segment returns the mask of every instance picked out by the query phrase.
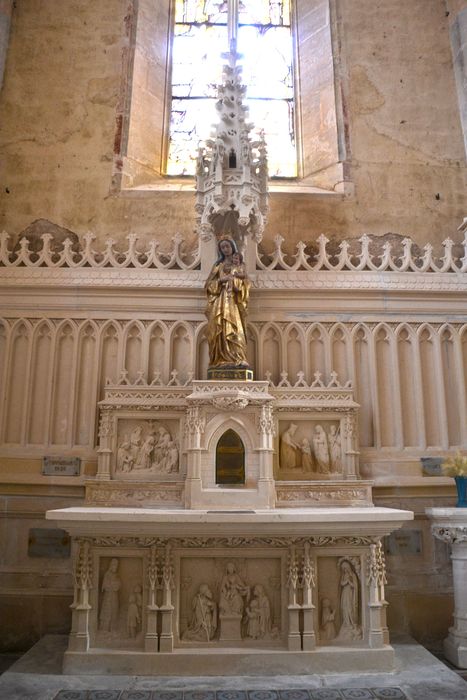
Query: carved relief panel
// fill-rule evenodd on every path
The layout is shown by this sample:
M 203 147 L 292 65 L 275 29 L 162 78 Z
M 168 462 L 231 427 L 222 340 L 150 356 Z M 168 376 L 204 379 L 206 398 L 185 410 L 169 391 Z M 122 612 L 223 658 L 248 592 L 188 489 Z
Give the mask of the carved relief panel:
M 342 477 L 344 472 L 345 457 L 344 450 L 345 443 L 343 435 L 342 423 L 341 419 L 331 419 L 323 417 L 311 420 L 298 418 L 279 421 L 279 426 L 275 464 L 275 478 L 279 480 L 295 481 L 312 480 L 327 480 Z
M 163 418 L 150 420 L 126 419 L 120 418 L 118 422 L 116 445 L 112 474 L 114 479 L 125 480 L 169 480 L 178 479 L 180 474 L 180 422 L 176 419 L 167 419 Z
M 144 642 L 146 601 L 143 584 L 143 560 L 141 556 L 122 556 L 119 552 L 119 556 L 96 556 L 95 577 L 95 584 L 92 597 L 91 646 L 100 647 L 133 649 L 142 647 Z
M 362 578 L 362 555 L 352 553 L 339 556 L 321 556 L 317 557 L 318 581 L 317 612 L 317 640 L 322 645 L 335 645 L 344 644 L 348 645 L 363 639 L 365 627 L 365 603 L 366 599 L 365 582 Z
M 249 552 L 244 550 L 241 556 L 207 556 L 205 552 L 180 554 L 178 565 L 180 584 L 178 602 L 178 639 L 180 645 L 207 643 L 225 646 L 251 645 L 270 646 L 283 645 L 286 623 L 283 579 L 285 555 L 281 553 Z

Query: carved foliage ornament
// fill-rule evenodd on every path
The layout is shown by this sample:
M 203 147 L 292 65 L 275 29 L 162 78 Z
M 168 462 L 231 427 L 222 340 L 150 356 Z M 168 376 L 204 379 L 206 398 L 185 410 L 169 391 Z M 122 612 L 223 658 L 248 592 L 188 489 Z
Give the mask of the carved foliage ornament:
M 445 526 L 433 525 L 431 529 L 433 534 L 436 538 L 448 543 L 452 544 L 463 543 L 467 542 L 467 526 L 452 526 L 454 527 Z

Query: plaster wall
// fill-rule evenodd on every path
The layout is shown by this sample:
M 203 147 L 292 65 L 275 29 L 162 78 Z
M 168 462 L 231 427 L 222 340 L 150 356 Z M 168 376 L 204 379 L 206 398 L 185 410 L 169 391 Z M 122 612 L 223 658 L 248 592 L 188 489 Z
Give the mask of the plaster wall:
M 338 237 L 391 232 L 411 236 L 419 242 L 438 241 L 454 233 L 466 210 L 465 155 L 450 41 L 450 17 L 444 0 L 391 0 L 362 0 L 350 3 L 335 0 L 334 40 L 341 60 L 336 88 L 341 94 L 347 144 L 345 170 L 355 189 L 352 195 L 271 194 L 271 212 L 265 238 L 281 233 L 291 243 L 316 237 L 321 232 Z M 127 58 L 133 6 L 121 0 L 103 0 L 97 4 L 88 0 L 65 5 L 46 0 L 40 4 L 27 0 L 17 4 L 13 11 L 3 90 L 0 96 L 0 130 L 2 185 L 0 192 L 0 225 L 15 236 L 36 219 L 42 218 L 81 234 L 91 229 L 100 237 L 111 235 L 118 240 L 133 231 L 145 239 L 154 235 L 163 242 L 178 230 L 186 239 L 193 236 L 193 196 L 191 192 L 132 192 L 126 195 L 110 193 L 116 132 L 116 116 L 122 108 L 122 65 Z

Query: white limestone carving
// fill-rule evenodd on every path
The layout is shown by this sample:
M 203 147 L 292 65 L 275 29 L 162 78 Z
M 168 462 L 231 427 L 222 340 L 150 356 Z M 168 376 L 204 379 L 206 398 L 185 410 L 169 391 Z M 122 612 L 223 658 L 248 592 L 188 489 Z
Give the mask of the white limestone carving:
M 200 260 L 199 247 L 191 251 L 183 251 L 183 238 L 179 233 L 172 237 L 172 249 L 166 252 L 159 251 L 159 242 L 154 239 L 150 240 L 146 249 L 141 251 L 137 249 L 138 234 L 130 234 L 126 237 L 128 241 L 128 249 L 124 251 L 115 250 L 115 240 L 109 237 L 104 241 L 104 250 L 95 250 L 92 245 L 97 236 L 90 232 L 83 236 L 83 241 L 76 252 L 72 250 L 73 242 L 70 238 L 65 240 L 61 251 L 57 252 L 51 249 L 52 234 L 45 233 L 41 236 L 43 244 L 41 250 L 37 253 L 30 250 L 28 239 L 22 238 L 19 242 L 19 252 L 14 252 L 8 246 L 9 235 L 3 231 L 0 235 L 0 265 L 16 267 L 22 265 L 30 267 L 77 268 L 87 267 L 96 268 L 102 268 L 111 267 L 120 269 L 129 267 L 144 269 L 152 268 L 168 270 L 174 268 L 185 270 L 194 270 L 199 266 Z
M 336 636 L 336 627 L 335 622 L 336 610 L 329 598 L 322 598 L 321 603 L 320 633 L 320 641 L 332 641 Z
M 135 638 L 140 630 L 142 620 L 141 613 L 141 609 L 142 605 L 137 602 L 142 598 L 139 592 L 133 592 L 135 593 L 130 593 L 128 601 L 127 620 L 127 630 L 129 638 Z
M 268 596 L 265 593 L 263 586 L 257 583 L 253 588 L 252 596 L 245 610 L 245 614 L 247 619 L 246 630 L 246 636 L 252 639 L 267 639 L 278 634 L 277 630 L 272 631 L 271 608 Z
M 223 83 L 217 86 L 218 98 L 216 103 L 219 119 L 213 138 L 206 141 L 206 147 L 199 148 L 196 172 L 196 206 L 198 233 L 204 244 L 215 234 L 228 233 L 238 240 L 250 235 L 257 243 L 261 240 L 268 210 L 268 179 L 266 145 L 262 135 L 259 141 L 251 141 L 249 134 L 253 125 L 246 121 L 248 109 L 243 103 L 246 87 L 241 82 L 241 66 L 237 63 L 240 57 L 236 49 L 236 38 L 231 37 L 229 51 L 222 56 L 228 61 L 223 68 Z
M 245 598 L 249 598 L 250 588 L 242 579 L 236 571 L 236 567 L 234 562 L 229 562 L 226 567 L 225 572 L 220 583 L 220 594 L 219 607 L 221 620 L 222 616 L 237 615 L 241 616 L 243 612 L 245 603 Z
M 103 250 L 95 250 L 92 245 L 96 237 L 91 233 L 85 234 L 77 252 L 72 250 L 73 241 L 66 240 L 61 252 L 51 251 L 52 234 L 42 234 L 43 246 L 38 254 L 30 250 L 28 241 L 24 237 L 20 242 L 20 249 L 16 253 L 9 245 L 10 235 L 4 231 L 0 235 L 0 266 L 18 268 L 22 266 L 39 269 L 44 267 L 63 268 L 91 268 L 105 271 L 108 267 L 123 270 L 133 268 L 140 270 L 148 269 L 169 270 L 195 270 L 200 264 L 199 249 L 184 251 L 183 238 L 178 234 L 172 238 L 172 251 L 160 252 L 158 240 L 150 239 L 145 250 L 137 250 L 138 235 L 134 234 L 127 236 L 129 248 L 125 251 L 116 250 L 114 239 L 107 238 Z M 321 270 L 359 272 L 367 270 L 378 272 L 442 273 L 467 272 L 467 238 L 463 240 L 464 254 L 462 258 L 454 258 L 452 250 L 454 241 L 448 237 L 442 243 L 442 254 L 437 257 L 431 244 L 423 246 L 424 253 L 421 258 L 414 255 L 412 239 L 403 240 L 403 255 L 397 259 L 392 256 L 390 243 L 385 243 L 383 256 L 371 254 L 369 250 L 370 238 L 367 234 L 361 237 L 361 252 L 357 255 L 358 263 L 354 262 L 355 256 L 349 256 L 349 243 L 344 239 L 340 244 L 340 254 L 334 258 L 327 250 L 329 239 L 322 234 L 317 240 L 319 249 L 312 264 L 306 250 L 307 242 L 300 241 L 296 247 L 297 252 L 292 256 L 294 262 L 289 264 L 286 259 L 287 255 L 283 249 L 284 237 L 275 236 L 273 253 L 258 254 L 257 263 L 258 270 L 273 271 L 295 271 L 304 270 L 316 272 Z M 264 257 L 270 258 L 269 262 L 263 262 Z
M 330 465 L 329 448 L 326 433 L 321 425 L 318 424 L 314 427 L 312 439 L 317 471 L 323 474 L 328 474 L 330 471 Z
M 362 634 L 360 623 L 359 604 L 359 596 L 360 596 L 358 576 L 350 560 L 346 558 L 342 558 L 339 565 L 340 571 L 339 585 L 340 587 L 340 604 L 339 608 L 341 621 L 341 625 L 337 637 L 338 641 L 353 641 L 361 638 Z
M 208 642 L 213 639 L 217 629 L 217 605 L 213 599 L 213 595 L 208 584 L 202 583 L 192 601 L 192 616 L 188 628 L 183 632 L 182 639 L 185 641 L 203 641 Z
M 93 566 L 89 540 L 78 540 L 78 551 L 75 560 L 75 564 L 73 568 L 74 588 L 74 599 L 71 607 L 75 609 L 90 609 L 89 598 L 89 593 L 92 588 Z
M 340 422 L 315 423 L 298 419 L 297 422 L 290 422 L 280 435 L 279 468 L 282 473 L 281 478 L 287 478 L 291 480 L 317 478 L 326 478 L 343 473 L 343 448 L 340 433 L 341 429 Z M 354 433 L 347 432 L 349 447 Z M 348 424 L 349 416 L 354 414 L 346 414 L 344 425 Z
M 118 572 L 119 566 L 119 562 L 118 558 L 113 558 L 110 563 L 108 568 L 103 577 L 101 585 L 101 600 L 99 614 L 99 631 L 116 633 L 118 629 L 120 606 L 119 597 L 119 593 L 121 586 L 121 580 Z
M 119 426 L 119 434 L 123 434 L 123 438 L 117 447 L 115 477 L 122 478 L 141 478 L 152 475 L 170 475 L 179 472 L 179 454 L 178 439 L 161 423 L 154 421 L 146 421 L 136 424 L 134 422 L 121 420 Z
M 433 536 L 442 541 L 450 544 L 454 594 L 454 603 L 453 624 L 449 629 L 449 633 L 444 642 L 444 651 L 447 659 L 459 668 L 467 669 L 467 591 L 466 587 L 467 569 L 467 509 L 460 507 L 426 508 L 426 512 L 432 523 L 431 528 Z
M 265 255 L 258 254 L 257 261 L 258 268 L 264 270 L 285 270 L 290 271 L 307 270 L 315 272 L 321 270 L 339 270 L 360 271 L 367 270 L 382 272 L 386 271 L 403 272 L 467 272 L 467 237 L 463 240 L 464 256 L 459 259 L 454 258 L 452 251 L 455 242 L 449 238 L 442 241 L 443 253 L 438 262 L 433 253 L 433 247 L 430 243 L 423 246 L 424 254 L 421 258 L 414 256 L 412 249 L 414 244 L 412 240 L 407 238 L 402 241 L 403 253 L 401 257 L 395 259 L 391 252 L 392 246 L 388 241 L 383 245 L 384 251 L 382 256 L 372 256 L 369 249 L 371 238 L 365 234 L 360 238 L 361 252 L 357 256 L 349 255 L 349 243 L 344 239 L 339 245 L 340 253 L 332 258 L 326 249 L 329 239 L 323 235 L 319 236 L 317 240 L 319 247 L 314 262 L 310 263 L 311 256 L 305 252 L 307 244 L 300 240 L 296 247 L 296 253 L 291 256 L 295 261 L 289 265 L 285 259 L 286 255 L 282 248 L 285 239 L 279 235 L 274 238 L 274 250 L 266 255 L 271 260 L 267 263 L 262 262 Z M 358 263 L 354 262 L 354 257 L 358 257 Z

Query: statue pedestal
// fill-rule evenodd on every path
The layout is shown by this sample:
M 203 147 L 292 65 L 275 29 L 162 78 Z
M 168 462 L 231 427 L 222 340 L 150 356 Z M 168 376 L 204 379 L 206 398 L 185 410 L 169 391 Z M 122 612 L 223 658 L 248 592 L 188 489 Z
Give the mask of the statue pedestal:
M 234 367 L 230 368 L 214 367 L 212 368 L 208 368 L 207 375 L 208 380 L 225 381 L 253 381 L 253 371 L 248 368 L 236 368 Z
M 220 624 L 220 632 L 219 641 L 233 641 L 240 642 L 242 638 L 241 633 L 241 624 L 242 616 L 237 614 L 222 614 L 219 616 Z
M 466 585 L 467 577 L 467 509 L 459 508 L 426 508 L 426 514 L 432 521 L 432 532 L 435 537 L 451 545 L 451 555 L 453 574 L 454 600 L 454 624 L 449 630 L 449 634 L 444 643 L 444 647 L 446 658 L 459 668 L 467 668 L 467 589 Z

